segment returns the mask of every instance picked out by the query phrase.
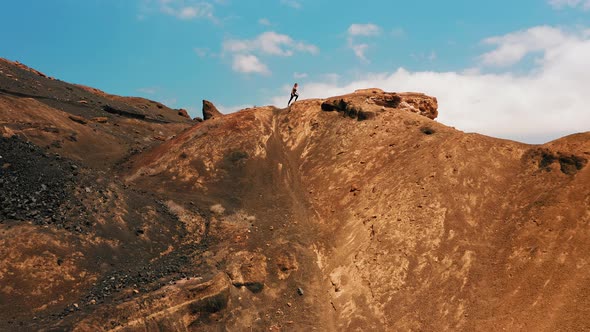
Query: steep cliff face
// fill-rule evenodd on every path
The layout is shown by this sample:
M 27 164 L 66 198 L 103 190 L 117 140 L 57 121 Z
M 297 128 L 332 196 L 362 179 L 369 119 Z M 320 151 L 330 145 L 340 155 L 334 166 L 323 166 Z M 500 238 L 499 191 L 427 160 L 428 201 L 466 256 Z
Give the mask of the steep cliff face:
M 590 174 L 586 166 L 590 153 L 590 135 L 578 134 L 539 147 L 457 131 L 429 119 L 437 109 L 413 113 L 403 100 L 406 95 L 367 90 L 326 100 L 301 101 L 284 110 L 269 108 L 251 109 L 202 124 L 135 160 L 128 179 L 132 185 L 144 188 L 159 187 L 159 192 L 174 192 L 176 203 L 205 210 L 210 206 L 222 205 L 226 212 L 209 220 L 208 230 L 233 226 L 232 231 L 217 233 L 215 242 L 223 244 L 224 255 L 217 255 L 213 265 L 221 270 L 228 269 L 225 260 L 244 250 L 266 256 L 264 288 L 260 292 L 238 291 L 238 299 L 260 303 L 254 308 L 235 300 L 220 324 L 231 329 L 247 323 L 255 329 L 274 327 L 305 329 L 313 327 L 328 330 L 471 330 L 476 329 L 575 330 L 587 326 L 588 290 L 583 287 L 590 276 L 585 269 L 590 253 L 587 224 L 590 220 Z M 432 105 L 436 101 L 426 96 L 412 95 L 414 105 Z M 293 273 L 284 274 L 286 259 L 296 263 Z M 237 215 L 251 216 L 251 223 L 233 223 Z M 396 100 L 378 105 L 374 100 Z M 297 288 L 303 288 L 304 295 L 297 295 Z
M 375 88 L 333 98 L 298 101 L 289 108 L 259 107 L 191 124 L 174 112 L 165 113 L 166 121 L 156 121 L 159 108 L 138 109 L 142 100 L 122 110 L 145 115 L 140 119 L 127 113 L 105 113 L 97 98 L 82 106 L 58 100 L 54 106 L 22 95 L 34 91 L 22 85 L 19 91 L 0 92 L 0 198 L 2 202 L 0 229 L 0 330 L 159 331 L 214 330 L 482 330 L 575 331 L 589 328 L 590 196 L 590 133 L 575 134 L 538 147 L 459 131 L 434 121 L 438 113 L 436 99 L 419 93 L 387 93 Z M 28 69 L 22 76 L 0 77 L 0 83 L 33 75 L 50 80 Z

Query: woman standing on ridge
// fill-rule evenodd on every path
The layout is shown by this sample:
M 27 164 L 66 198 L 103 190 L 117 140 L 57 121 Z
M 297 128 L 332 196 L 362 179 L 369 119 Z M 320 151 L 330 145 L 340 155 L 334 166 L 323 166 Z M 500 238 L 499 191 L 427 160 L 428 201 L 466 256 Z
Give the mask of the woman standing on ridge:
M 289 106 L 293 98 L 294 97 L 295 97 L 295 101 L 297 101 L 298 97 L 299 96 L 297 92 L 298 84 L 299 83 L 295 83 L 292 89 L 290 98 L 288 103 L 288 107 Z

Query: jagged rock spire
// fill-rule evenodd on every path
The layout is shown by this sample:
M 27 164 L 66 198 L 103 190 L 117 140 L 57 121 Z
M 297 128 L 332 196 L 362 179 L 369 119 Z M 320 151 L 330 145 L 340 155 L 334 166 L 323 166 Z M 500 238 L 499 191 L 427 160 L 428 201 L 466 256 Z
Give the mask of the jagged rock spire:
M 216 117 L 219 117 L 224 115 L 222 113 L 218 111 L 214 104 L 209 101 L 205 100 L 203 100 L 203 106 L 202 110 L 203 114 L 203 119 L 206 120 Z

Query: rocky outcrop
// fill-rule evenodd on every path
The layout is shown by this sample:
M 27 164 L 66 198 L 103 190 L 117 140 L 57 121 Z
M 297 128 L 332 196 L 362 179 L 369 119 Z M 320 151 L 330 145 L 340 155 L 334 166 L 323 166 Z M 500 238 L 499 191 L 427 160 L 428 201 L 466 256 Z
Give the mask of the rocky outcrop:
M 140 113 L 139 111 L 133 110 L 127 110 L 116 107 L 109 105 L 104 105 L 102 109 L 108 113 L 120 115 L 126 117 L 138 119 L 144 119 L 146 118 L 145 114 Z
M 203 114 L 203 120 L 208 120 L 216 117 L 220 117 L 224 115 L 223 114 L 217 110 L 217 109 L 213 103 L 209 101 L 205 100 L 203 100 L 203 106 L 202 110 Z
M 231 279 L 233 286 L 240 287 L 244 286 L 254 293 L 262 291 L 267 273 L 267 264 L 266 262 L 267 258 L 263 255 L 259 253 L 254 253 L 245 251 L 241 251 L 232 256 L 231 261 L 228 265 L 227 272 Z
M 72 330 L 77 331 L 107 331 L 112 330 L 157 332 L 162 331 L 186 331 L 189 326 L 198 326 L 200 322 L 208 320 L 209 316 L 213 315 L 226 307 L 229 299 L 230 291 L 230 283 L 225 273 L 219 273 L 206 283 L 199 279 L 180 280 L 157 291 L 146 294 L 120 304 L 109 310 L 103 310 L 89 318 L 82 321 Z
M 82 124 L 87 124 L 87 120 L 84 118 L 80 116 L 72 115 L 68 115 L 69 119 L 75 122 Z
M 419 114 L 433 120 L 437 118 L 438 114 L 438 105 L 436 97 L 431 97 L 421 93 L 402 93 L 398 95 L 401 97 L 401 101 L 397 108 Z
M 435 119 L 438 114 L 438 106 L 436 98 L 418 93 L 393 93 L 385 92 L 380 89 L 369 89 L 357 90 L 351 94 L 330 98 L 324 101 L 321 105 L 322 111 L 335 111 L 340 112 L 344 115 L 360 121 L 374 119 L 380 113 L 388 110 L 397 109 L 416 113 L 431 119 Z
M 15 132 L 8 127 L 4 126 L 3 126 L 1 127 L 0 128 L 0 133 L 3 138 L 10 138 L 16 135 Z
M 90 120 L 98 123 L 106 123 L 108 122 L 108 118 L 106 117 L 95 117 Z
M 588 162 L 588 159 L 582 156 L 564 153 L 559 151 L 553 151 L 547 148 L 534 148 L 525 153 L 525 159 L 529 159 L 538 164 L 538 168 L 549 172 L 555 169 L 557 169 L 564 174 L 570 175 L 574 175 L 579 171 L 585 167 Z
M 280 280 L 288 279 L 292 272 L 297 271 L 299 267 L 296 257 L 293 253 L 289 252 L 284 252 L 281 254 L 277 255 L 276 260 L 276 264 L 278 269 L 277 273 Z
M 178 115 L 179 115 L 188 119 L 192 119 L 191 118 L 188 113 L 187 110 L 183 109 L 179 109 L 178 111 Z
M 322 111 L 335 111 L 343 113 L 346 116 L 357 119 L 360 121 L 372 119 L 376 117 L 376 112 L 374 111 L 364 109 L 361 107 L 355 106 L 353 102 L 347 101 L 343 98 L 338 99 L 332 99 L 325 101 L 321 106 Z

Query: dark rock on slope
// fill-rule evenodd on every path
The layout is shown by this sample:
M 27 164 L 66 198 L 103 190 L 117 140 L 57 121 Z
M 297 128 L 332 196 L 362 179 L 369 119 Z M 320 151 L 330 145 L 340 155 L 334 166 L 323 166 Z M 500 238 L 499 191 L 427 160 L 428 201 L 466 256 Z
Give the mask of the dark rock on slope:
M 53 223 L 61 221 L 59 210 L 66 200 L 72 200 L 72 193 L 73 178 L 77 172 L 77 166 L 56 155 L 47 155 L 38 147 L 31 143 L 23 141 L 16 136 L 10 138 L 0 138 L 0 222 L 6 222 L 12 220 L 26 221 L 31 220 L 40 225 Z
M 368 89 L 358 90 L 353 94 L 329 98 L 321 104 L 322 111 L 337 111 L 349 117 L 357 119 L 361 121 L 375 118 L 379 112 L 383 112 L 389 109 L 397 109 L 404 110 L 419 114 L 434 120 L 438 115 L 438 104 L 436 98 L 427 96 L 420 93 L 387 93 L 379 89 Z
M 214 104 L 209 101 L 205 100 L 203 100 L 203 106 L 202 110 L 203 114 L 203 120 L 208 120 L 216 117 L 220 117 L 224 115 L 223 114 L 217 110 L 217 109 Z

